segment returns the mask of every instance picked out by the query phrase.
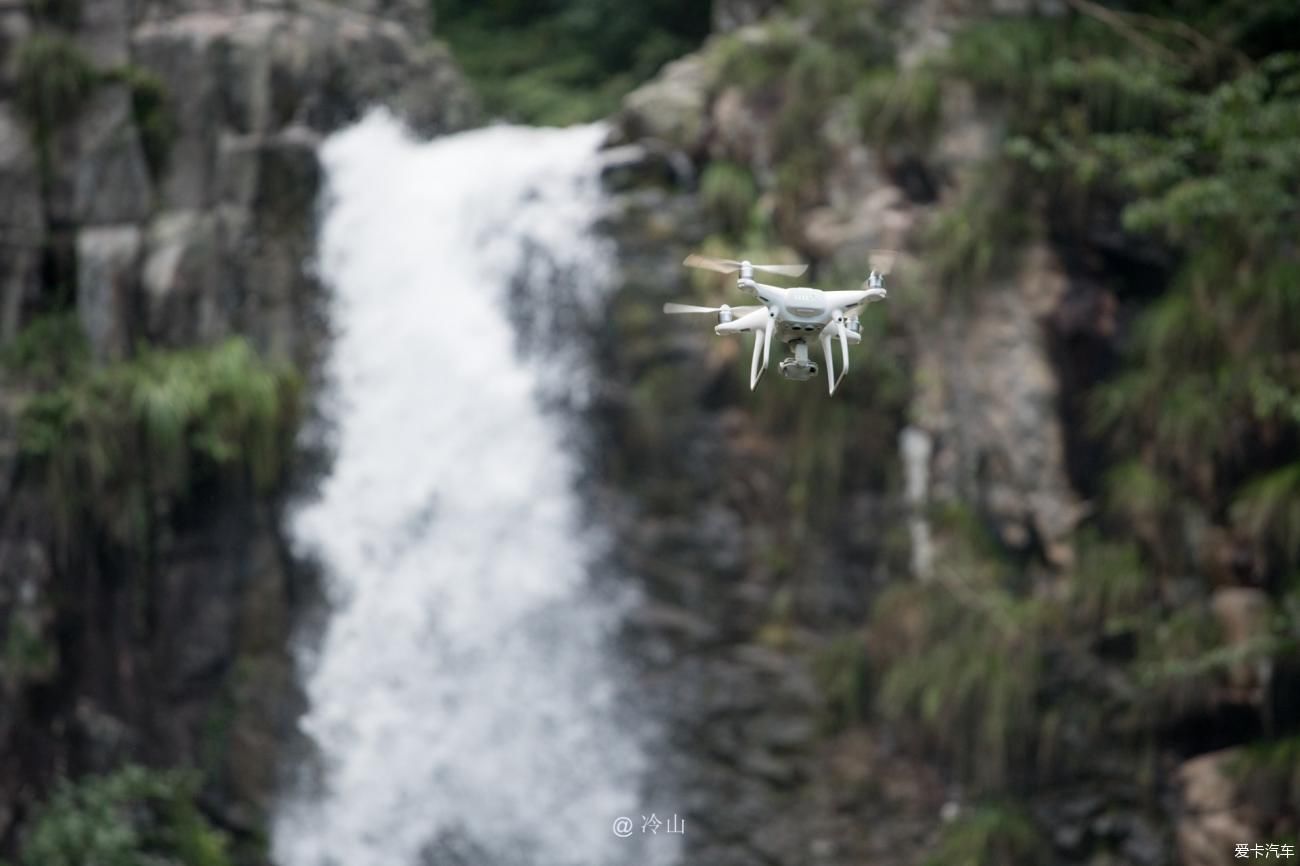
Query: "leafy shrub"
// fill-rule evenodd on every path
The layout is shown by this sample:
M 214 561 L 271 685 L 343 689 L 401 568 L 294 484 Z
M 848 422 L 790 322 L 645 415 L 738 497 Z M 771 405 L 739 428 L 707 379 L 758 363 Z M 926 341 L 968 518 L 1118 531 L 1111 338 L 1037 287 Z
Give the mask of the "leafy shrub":
M 1031 866 L 1044 862 L 1047 845 L 1031 820 L 1021 808 L 1007 803 L 981 804 L 961 815 L 944 828 L 936 851 L 924 861 L 926 866 Z
M 147 165 L 153 177 L 158 180 L 166 168 L 168 154 L 176 135 L 175 122 L 166 87 L 160 77 L 151 71 L 135 65 L 125 65 L 105 73 L 105 79 L 126 84 L 130 93 L 133 117 Z
M 17 70 L 16 93 L 19 108 L 37 132 L 38 138 L 43 138 L 78 111 L 95 88 L 99 77 L 90 61 L 72 39 L 67 36 L 37 33 L 24 40 L 17 49 Z
M 876 704 L 886 720 L 919 731 L 932 749 L 982 789 L 997 789 L 1029 768 L 1034 737 L 1038 728 L 1038 691 L 1041 668 L 1041 606 L 1035 601 L 1020 599 L 993 584 L 958 573 L 934 584 L 901 586 L 886 592 L 875 605 L 872 621 L 873 667 L 879 670 Z
M 88 345 L 76 314 L 71 312 L 48 314 L 36 317 L 17 334 L 14 339 L 0 349 L 0 365 L 10 372 L 38 383 L 49 384 L 80 373 L 89 358 Z
M 298 416 L 299 382 L 292 370 L 262 361 L 244 339 L 234 339 L 213 348 L 171 352 L 146 351 L 136 359 L 89 371 L 48 392 L 30 398 L 21 414 L 19 428 L 21 454 L 44 474 L 68 532 L 88 519 L 118 541 L 137 547 L 147 542 L 156 511 L 183 501 L 197 475 L 225 467 L 239 467 L 261 491 L 273 489 L 286 462 Z
M 88 777 L 74 783 L 64 782 L 37 813 L 22 846 L 22 866 L 80 866 L 91 863 L 103 866 L 229 866 L 225 835 L 213 827 L 196 806 L 197 779 L 182 772 L 154 771 L 132 765 L 107 776 Z
M 745 168 L 730 162 L 719 160 L 710 163 L 701 175 L 699 195 L 704 208 L 724 229 L 732 238 L 742 238 L 749 225 L 752 212 L 758 197 L 757 188 L 752 174 Z
M 831 640 L 820 648 L 813 660 L 813 672 L 826 700 L 826 726 L 833 731 L 864 720 L 868 698 L 869 663 L 866 645 L 861 635 L 854 631 Z

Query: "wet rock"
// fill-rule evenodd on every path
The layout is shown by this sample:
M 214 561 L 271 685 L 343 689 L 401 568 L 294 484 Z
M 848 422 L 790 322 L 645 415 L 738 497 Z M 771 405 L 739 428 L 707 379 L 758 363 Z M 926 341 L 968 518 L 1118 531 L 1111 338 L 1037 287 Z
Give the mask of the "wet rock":
M 756 23 L 768 14 L 782 6 L 782 0 L 715 0 L 712 7 L 713 32 L 722 33 Z
M 53 149 L 53 193 L 50 200 L 51 217 L 74 224 L 124 223 L 141 221 L 152 207 L 153 186 L 133 118 L 130 93 L 124 85 L 99 87 L 78 114 L 58 132 Z
M 1049 564 L 1065 568 L 1073 561 L 1068 536 L 1086 511 L 1070 486 L 1065 464 L 1064 434 L 1057 409 L 1059 385 L 1048 350 L 1042 317 L 1064 293 L 1065 280 L 1059 264 L 1047 249 L 1028 250 L 1019 271 L 1009 282 L 973 289 L 969 315 L 947 318 L 924 340 L 918 365 L 925 372 L 913 403 L 921 426 L 935 436 L 932 490 L 940 499 L 957 497 L 978 504 L 1006 547 L 1023 551 L 1036 549 Z
M 1139 866 L 1160 866 L 1170 862 L 1170 845 L 1164 834 L 1160 833 L 1150 821 L 1138 815 L 1130 817 L 1120 849 L 1131 861 Z
M 712 128 L 708 146 L 710 158 L 730 161 L 750 167 L 760 172 L 771 170 L 772 132 L 769 116 L 772 110 L 751 104 L 739 86 L 725 86 L 713 102 L 710 120 Z
M 1220 587 L 1211 595 L 1210 606 L 1221 632 L 1225 646 L 1242 647 L 1269 634 L 1272 605 L 1264 590 L 1252 587 Z M 1247 703 L 1260 703 L 1268 687 L 1270 676 L 1270 660 L 1266 657 L 1255 659 L 1247 658 L 1232 664 L 1228 669 L 1229 700 Z
M 111 68 L 121 66 L 129 61 L 128 39 L 131 26 L 132 0 L 94 0 L 77 4 L 77 22 L 76 33 L 78 44 L 92 63 L 101 68 Z
M 143 270 L 144 319 L 147 332 L 159 342 L 177 345 L 211 342 L 224 332 L 229 317 L 220 307 L 220 286 L 227 277 L 218 218 L 213 213 L 197 211 L 171 211 L 160 214 L 151 221 L 146 231 L 146 254 Z
M 701 153 L 705 133 L 708 101 L 716 74 L 710 61 L 701 54 L 687 56 L 666 65 L 657 77 L 628 95 L 616 120 L 623 141 L 654 139 L 690 154 Z
M 142 233 L 136 225 L 116 225 L 84 229 L 77 234 L 77 312 L 94 356 L 102 361 L 124 358 L 130 348 L 133 324 L 133 302 L 137 286 L 142 248 Z
M 1175 826 L 1178 851 L 1183 866 L 1219 866 L 1230 861 L 1236 843 L 1262 841 L 1261 829 L 1257 824 L 1231 768 L 1232 761 L 1241 753 L 1237 750 L 1229 749 L 1198 756 L 1183 763 L 1176 773 L 1179 797 L 1179 812 Z
M 614 147 L 602 152 L 600 177 L 605 188 L 612 192 L 623 192 L 644 186 L 686 186 L 692 181 L 694 172 L 691 163 L 681 153 L 655 146 L 651 143 L 638 143 Z
M 32 302 L 39 290 L 40 249 L 45 233 L 36 155 L 27 130 L 8 104 L 0 103 L 0 201 L 5 202 L 5 215 L 0 220 L 0 317 L 0 346 L 16 334 L 22 321 L 24 308 Z

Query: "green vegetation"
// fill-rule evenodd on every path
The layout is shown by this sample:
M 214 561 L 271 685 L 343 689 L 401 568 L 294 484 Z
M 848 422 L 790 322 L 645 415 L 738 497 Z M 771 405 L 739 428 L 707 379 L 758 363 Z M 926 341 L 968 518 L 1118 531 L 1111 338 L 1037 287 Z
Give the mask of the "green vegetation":
M 54 643 L 42 633 L 38 623 L 33 623 L 30 618 L 15 612 L 10 615 L 5 630 L 6 634 L 3 649 L 0 653 L 0 679 L 11 684 L 22 681 L 46 681 L 58 668 L 58 650 Z
M 133 119 L 139 135 L 144 156 L 152 177 L 157 181 L 166 169 L 168 155 L 176 134 L 175 123 L 165 84 L 155 73 L 138 66 L 126 65 L 104 73 L 104 80 L 125 84 L 130 92 Z
M 904 74 L 891 66 L 877 69 L 859 78 L 853 97 L 857 112 L 857 122 L 866 140 L 879 148 L 919 149 L 930 143 L 940 120 L 943 79 L 932 65 L 926 64 Z
M 105 70 L 97 68 L 70 36 L 53 30 L 34 33 L 18 45 L 16 93 L 18 107 L 30 125 L 39 160 L 42 177 L 47 179 L 52 169 L 52 139 L 58 129 L 73 119 L 98 88 L 106 84 L 125 84 L 129 89 L 133 116 L 146 161 L 155 180 L 161 175 L 175 134 L 174 122 L 164 84 L 157 75 L 140 67 L 129 65 Z M 65 13 L 76 4 L 65 2 L 57 5 Z
M 0 367 L 7 372 L 37 384 L 49 385 L 81 373 L 89 359 L 89 351 L 84 334 L 75 313 L 63 312 L 34 317 L 11 341 L 0 348 Z
M 16 101 L 19 109 L 30 124 L 39 159 L 42 177 L 47 177 L 52 169 L 50 150 L 52 137 L 59 126 L 77 113 L 96 87 L 98 78 L 93 65 L 71 38 L 58 34 L 35 33 L 20 43 L 16 53 Z
M 871 624 L 872 664 L 879 672 L 875 700 L 882 717 L 920 735 L 917 745 L 933 751 L 982 790 L 996 790 L 1033 770 L 1033 745 L 1039 724 L 1042 632 L 1046 619 L 1043 604 L 1006 590 L 1004 569 L 995 562 L 979 559 L 969 550 L 953 551 L 950 562 L 956 562 L 932 584 L 903 584 L 887 590 L 876 603 Z
M 1276 559 L 1293 564 L 1300 563 L 1300 462 L 1294 462 L 1257 476 L 1241 488 L 1232 506 L 1232 517 L 1262 548 L 1273 550 Z
M 1155 598 L 1148 570 L 1141 560 L 1135 545 L 1103 541 L 1095 531 L 1086 531 L 1078 537 L 1078 562 L 1071 576 L 1069 604 L 1071 615 L 1082 625 L 1108 632 L 1133 627 Z
M 857 632 L 850 632 L 833 639 L 818 649 L 812 661 L 813 673 L 823 693 L 827 710 L 823 725 L 832 732 L 865 720 L 869 696 L 869 657 L 863 635 Z
M 777 18 L 767 25 L 760 39 L 733 34 L 718 38 L 712 52 L 722 85 L 739 87 L 752 111 L 770 117 L 770 148 L 764 168 L 774 176 L 772 188 L 776 202 L 772 228 L 778 237 L 797 238 L 800 214 L 825 199 L 823 170 L 834 161 L 834 146 L 821 129 L 839 108 L 851 115 L 846 95 L 862 76 L 893 57 L 883 43 L 875 11 L 848 3 L 841 15 L 831 13 L 826 3 L 803 3 L 801 18 Z M 862 41 L 855 45 L 845 43 L 846 32 L 860 31 Z
M 198 784 L 192 775 L 175 771 L 157 771 L 131 766 L 105 776 L 88 777 L 72 784 L 64 781 L 34 818 L 22 846 L 21 866 L 80 866 L 89 862 L 105 866 L 136 866 L 146 863 L 156 866 L 228 866 L 227 839 L 201 814 L 196 803 Z
M 962 302 L 1001 273 L 1012 285 L 1020 251 L 1032 242 L 1051 245 L 1089 280 L 1101 272 L 1121 311 L 1116 369 L 1083 400 L 1079 447 L 1099 464 L 1097 510 L 1074 539 L 1075 565 L 1051 569 L 1034 553 L 1006 554 L 966 508 L 934 517 L 941 553 L 932 583 L 890 587 L 873 602 L 866 659 L 855 656 L 853 637 L 830 643 L 813 658 L 832 727 L 850 725 L 867 709 L 977 792 L 994 797 L 1102 772 L 1085 757 L 1100 746 L 1128 761 L 1138 791 L 1149 787 L 1163 726 L 1204 722 L 1238 672 L 1295 657 L 1300 560 L 1300 305 L 1300 58 L 1279 34 L 1300 29 L 1300 8 L 1288 3 L 1162 3 L 1140 13 L 1113 4 L 1071 3 L 1061 16 L 984 16 L 955 33 L 949 50 L 899 69 L 871 4 L 802 0 L 771 16 L 760 33 L 728 34 L 710 44 L 721 88 L 736 87 L 766 133 L 751 165 L 707 163 L 701 190 L 722 254 L 800 244 L 807 214 L 830 199 L 828 167 L 841 165 L 846 125 L 890 171 L 904 164 L 930 173 L 939 201 L 915 251 L 945 306 Z M 772 475 L 787 516 L 767 559 L 797 563 L 800 544 L 815 543 L 821 503 L 846 490 L 887 490 L 891 479 L 861 470 L 855 455 L 892 451 L 910 388 L 899 359 L 882 341 L 887 331 L 863 336 L 878 351 L 854 354 L 872 369 L 834 401 L 777 379 L 747 413 L 787 456 Z M 1039 862 L 1032 822 L 1012 806 L 990 806 L 951 825 L 939 863 Z M 1269 629 L 1229 644 L 1208 601 L 1213 588 L 1234 581 L 1265 587 L 1278 614 Z M 971 163 L 935 151 L 939 131 L 967 110 L 986 118 L 996 140 Z M 887 313 L 864 318 L 863 326 L 889 328 Z M 748 364 L 736 363 L 736 390 L 746 387 Z M 1216 555 L 1250 574 L 1229 575 Z
M 234 339 L 213 348 L 171 352 L 145 350 L 132 360 L 81 372 L 48 391 L 28 398 L 19 425 L 21 455 L 44 475 L 67 533 L 87 524 L 104 529 L 111 539 L 138 549 L 149 542 L 160 514 L 183 501 L 196 482 L 220 467 L 239 467 L 258 490 L 270 491 L 278 481 L 289 452 L 298 416 L 298 379 L 291 370 L 263 362 L 243 339 Z
M 512 0 L 432 0 L 436 34 L 450 43 L 459 62 L 476 86 L 488 111 L 517 121 L 557 125 L 590 121 L 614 112 L 624 94 L 652 76 L 666 62 L 689 51 L 709 33 L 709 5 L 686 0 L 652 0 L 631 5 L 613 0 L 546 0 L 529 4 Z
M 701 204 L 709 215 L 722 229 L 728 237 L 739 240 L 745 237 L 752 224 L 753 216 L 758 197 L 757 187 L 752 174 L 747 168 L 722 160 L 711 162 L 704 170 L 700 179 L 699 195 Z
M 996 273 L 1003 273 L 1011 280 L 1015 274 L 1015 256 L 1029 238 L 1032 223 L 1026 210 L 1013 202 L 1013 191 L 1017 189 L 1017 179 L 1014 173 L 999 164 L 973 171 L 974 177 L 961 189 L 958 199 L 940 212 L 928 228 L 923 244 L 928 256 L 926 273 L 944 290 L 946 299 L 968 300 L 975 287 L 984 284 Z
M 1043 862 L 1048 847 L 1030 818 L 1020 807 L 1006 803 L 981 804 L 961 815 L 944 828 L 938 847 L 924 862 L 926 866 L 1034 866 Z

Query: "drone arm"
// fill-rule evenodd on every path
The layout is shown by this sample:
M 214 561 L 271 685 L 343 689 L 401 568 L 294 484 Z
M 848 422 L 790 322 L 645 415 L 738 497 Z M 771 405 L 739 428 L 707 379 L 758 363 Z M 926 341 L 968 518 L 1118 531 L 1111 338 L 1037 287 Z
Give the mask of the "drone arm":
M 882 288 L 869 288 L 867 289 L 831 291 L 825 293 L 828 303 L 834 307 L 845 311 L 854 310 L 860 310 L 868 304 L 881 300 L 887 296 L 886 290 Z
M 721 335 L 761 330 L 771 318 L 770 310 L 766 306 L 751 308 L 735 308 L 739 310 L 750 310 L 732 321 L 718 324 L 714 329 L 716 334 Z
M 756 297 L 769 304 L 778 302 L 784 297 L 787 290 L 779 287 L 763 284 L 747 278 L 743 278 L 737 281 L 739 290 L 745 293 Z

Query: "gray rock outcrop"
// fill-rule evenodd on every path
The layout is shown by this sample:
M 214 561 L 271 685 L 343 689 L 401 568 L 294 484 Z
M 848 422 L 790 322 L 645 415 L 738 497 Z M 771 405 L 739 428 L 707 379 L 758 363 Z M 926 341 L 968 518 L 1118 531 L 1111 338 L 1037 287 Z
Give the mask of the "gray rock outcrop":
M 96 0 L 80 3 L 77 21 L 36 18 L 38 3 L 0 8 L 0 310 L 0 349 L 38 314 L 73 307 L 99 364 L 128 358 L 142 345 L 183 348 L 244 334 L 267 355 L 309 370 L 324 327 L 316 310 L 321 293 L 309 266 L 322 176 L 316 150 L 323 136 L 383 104 L 423 135 L 453 130 L 474 122 L 475 103 L 445 49 L 428 38 L 427 4 L 416 0 L 371 0 L 356 3 L 220 0 Z M 310 586 L 296 574 L 281 535 L 278 500 L 232 477 L 206 489 L 151 537 L 148 568 L 84 538 L 73 545 L 57 539 L 52 504 L 39 478 L 19 471 L 16 382 L 0 378 L 0 644 L 25 650 L 0 662 L 0 859 L 15 850 L 23 820 L 57 777 L 114 769 L 125 761 L 198 767 L 204 772 L 204 807 L 237 836 L 240 862 L 259 862 L 256 848 L 275 786 L 276 754 L 297 710 L 288 643 L 292 617 Z M 84 74 L 84 92 L 44 117 L 30 116 L 31 103 L 7 98 L 43 74 Z M 32 67 L 32 44 L 58 47 L 65 69 Z

